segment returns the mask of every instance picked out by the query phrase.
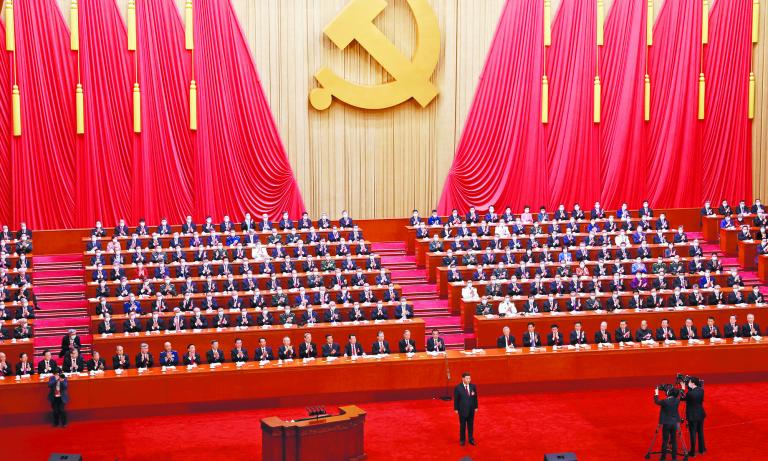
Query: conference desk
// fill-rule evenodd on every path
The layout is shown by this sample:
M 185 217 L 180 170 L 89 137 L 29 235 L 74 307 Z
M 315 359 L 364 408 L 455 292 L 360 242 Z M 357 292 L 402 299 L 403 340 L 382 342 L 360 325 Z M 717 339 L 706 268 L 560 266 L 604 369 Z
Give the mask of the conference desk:
M 439 268 L 440 284 L 441 291 L 440 292 L 441 297 L 447 297 L 449 306 L 453 314 L 459 314 L 459 305 L 462 295 L 462 289 L 466 286 L 466 282 L 448 282 L 447 277 L 443 268 Z M 486 288 L 490 283 L 490 269 L 486 275 L 488 280 L 484 281 L 473 281 L 473 285 L 477 290 L 479 296 L 483 296 L 486 292 Z M 601 291 L 610 292 L 610 284 L 613 279 L 613 276 L 599 277 L 601 287 Z M 711 274 L 711 276 L 717 284 L 725 287 L 729 274 Z M 691 286 L 699 281 L 702 276 L 701 274 L 686 274 L 685 277 Z M 518 284 L 525 289 L 526 295 L 530 286 L 536 281 L 532 278 L 523 281 L 518 279 Z M 631 282 L 635 277 L 631 275 L 626 275 L 620 278 L 625 282 L 626 290 L 631 290 Z M 677 276 L 671 275 L 666 275 L 665 280 L 669 287 L 673 287 L 673 283 Z M 647 276 L 649 287 L 657 279 L 657 275 L 649 274 Z M 547 279 L 542 279 L 548 289 L 555 278 L 549 278 Z M 504 291 L 506 292 L 509 280 L 501 281 Z M 586 286 L 591 282 L 591 278 L 585 280 L 580 279 Z M 443 295 L 443 279 L 445 282 L 446 296 Z M 570 279 L 563 279 L 564 283 L 569 283 Z M 471 280 L 471 277 L 467 277 L 466 280 Z
M 757 266 L 757 255 L 758 257 L 757 249 L 760 243 L 758 240 L 749 241 L 737 241 L 738 249 L 738 259 L 740 267 L 746 270 L 754 270 Z
M 426 255 L 425 266 L 428 280 L 432 283 L 436 283 L 437 279 L 437 267 L 444 267 L 442 260 L 447 255 L 447 251 L 427 252 Z M 668 246 L 662 245 L 649 244 L 648 246 L 653 260 L 663 255 Z M 596 260 L 602 248 L 589 247 L 588 251 L 591 260 Z M 631 264 L 632 260 L 636 257 L 639 246 L 626 247 L 631 258 L 627 261 Z M 675 247 L 680 254 L 688 251 L 689 244 L 675 245 Z M 467 251 L 458 251 L 453 253 L 460 263 Z M 495 250 L 493 251 L 498 261 L 506 252 L 502 250 Z M 512 252 L 518 260 L 525 252 L 525 250 L 514 250 Z M 550 251 L 555 262 L 557 260 L 561 250 Z M 479 262 L 483 256 L 483 252 L 477 252 L 476 256 Z M 570 251 L 573 258 L 575 254 L 576 249 Z M 614 254 L 616 250 L 613 246 L 610 251 Z M 542 249 L 537 249 L 534 254 L 540 253 Z M 653 262 L 646 261 L 646 263 L 652 264 Z
M 9 340 L 0 340 L 0 352 L 5 353 L 7 362 L 15 368 L 15 364 L 19 361 L 20 354 L 25 353 L 32 359 L 34 351 L 34 346 L 33 339 L 23 339 L 21 340 L 11 339 Z
M 601 322 L 606 321 L 608 325 L 607 329 L 613 339 L 615 329 L 619 327 L 619 322 L 625 319 L 634 339 L 635 332 L 640 326 L 641 320 L 646 320 L 653 331 L 660 327 L 662 319 L 668 319 L 670 328 L 674 331 L 675 336 L 679 337 L 680 327 L 684 326 L 686 318 L 691 318 L 700 336 L 709 316 L 715 317 L 715 323 L 722 337 L 724 325 L 728 323 L 730 315 L 736 315 L 738 325 L 744 324 L 748 313 L 756 314 L 756 323 L 760 323 L 761 317 L 766 317 L 766 308 L 753 305 L 744 306 L 728 306 L 720 308 L 713 306 L 678 309 L 646 310 L 636 311 L 628 308 L 618 312 L 583 312 L 579 314 L 561 313 L 544 313 L 529 315 L 519 315 L 504 318 L 472 315 L 477 347 L 484 348 L 496 347 L 497 338 L 501 336 L 503 327 L 508 326 L 516 341 L 516 346 L 522 346 L 522 338 L 529 322 L 534 322 L 544 345 L 552 324 L 557 324 L 566 345 L 575 322 L 581 322 L 588 342 L 593 344 L 595 332 L 599 331 Z
M 758 278 L 764 283 L 768 283 L 768 255 L 763 254 L 765 255 L 761 255 L 757 258 L 758 262 Z
M 702 224 L 702 228 L 703 238 L 706 242 L 713 243 L 718 241 L 720 236 L 719 229 L 720 231 L 720 223 L 724 216 L 718 215 L 712 215 L 710 216 L 704 216 L 701 218 Z
M 476 310 L 479 300 L 466 300 L 462 299 L 460 302 L 460 317 L 464 333 L 470 333 L 474 331 L 474 318 L 476 314 Z M 662 310 L 658 311 L 649 309 L 644 309 L 638 312 L 628 309 L 629 303 L 633 296 L 632 292 L 624 292 L 619 295 L 623 308 L 620 314 L 635 313 L 642 314 L 646 312 L 676 312 L 676 309 L 669 309 L 665 306 Z M 582 311 L 582 314 L 570 314 L 568 311 L 563 313 L 568 316 L 578 317 L 590 314 L 602 316 L 611 315 L 611 312 Z M 560 311 L 567 310 L 566 304 L 570 296 L 560 296 L 555 298 L 559 304 Z M 542 305 L 547 297 L 536 297 L 536 302 L 542 317 L 549 317 L 551 313 L 542 313 Z M 519 312 L 521 310 L 527 298 L 525 297 L 517 297 L 512 300 Z M 597 297 L 604 310 L 607 300 L 611 297 L 611 293 L 603 293 Z M 660 291 L 658 296 L 666 301 L 672 292 L 668 291 Z M 497 312 L 501 298 L 494 298 L 490 300 Z M 582 302 L 582 309 L 589 295 L 581 294 L 576 297 Z M 723 308 L 711 307 L 720 310 L 724 309 L 729 310 L 733 309 L 733 305 L 727 305 Z M 641 299 L 648 298 L 649 292 L 641 292 Z M 698 307 L 694 309 L 687 309 L 681 311 L 685 312 L 695 312 L 700 309 Z M 726 297 L 730 294 L 731 289 L 722 289 Z M 702 291 L 705 297 L 710 294 L 711 290 Z
M 171 311 L 180 305 L 185 296 L 182 295 L 163 297 L 167 310 Z M 113 305 L 113 312 L 124 312 L 124 303 L 128 302 L 129 298 L 109 297 L 106 302 Z M 212 296 L 218 305 L 226 308 L 228 301 L 232 298 L 232 293 L 224 292 L 215 292 Z M 144 312 L 149 314 L 156 296 L 150 297 L 136 297 Z M 282 290 L 287 297 L 288 304 L 293 306 L 297 304 L 296 299 L 299 295 L 299 290 Z M 358 301 L 360 296 L 364 291 L 364 287 L 350 287 L 348 291 L 353 302 Z M 369 289 L 377 299 L 383 299 L 384 292 L 388 291 L 388 287 L 373 286 Z M 88 304 L 89 315 L 97 315 L 97 310 L 100 300 L 91 298 Z M 238 296 L 245 306 L 249 305 L 252 293 L 244 291 L 238 291 Z M 271 305 L 273 297 L 278 292 L 264 291 L 261 293 L 267 305 Z M 197 307 L 207 297 L 204 293 L 196 293 L 191 296 Z M 336 297 L 342 291 L 334 288 L 327 291 L 332 301 L 336 301 Z M 315 294 L 319 293 L 319 289 L 306 289 L 305 294 L 312 300 Z M 397 293 L 402 296 L 402 289 L 398 284 L 393 287 Z
M 677 372 L 681 372 L 709 379 L 719 376 L 768 376 L 768 343 L 751 340 L 736 344 L 728 341 L 720 344 L 639 346 L 608 349 L 591 348 L 578 350 L 542 348 L 535 351 L 520 347 L 513 352 L 495 349 L 469 354 L 464 351 L 452 351 L 435 356 L 421 352 L 411 356 L 401 354 L 357 359 L 341 358 L 332 362 L 322 359 L 306 362 L 299 360 L 290 363 L 273 361 L 266 365 L 250 362 L 240 368 L 229 362 L 212 370 L 207 364 L 191 370 L 181 367 L 165 372 L 156 367 L 143 373 L 131 369 L 118 376 L 111 370 L 95 376 L 81 375 L 69 377 L 70 402 L 67 408 L 73 419 L 155 414 L 181 413 L 202 409 L 291 406 L 402 399 L 408 396 L 426 398 L 441 394 L 459 381 L 462 372 L 469 371 L 484 395 L 522 390 L 569 389 L 579 386 L 649 385 L 672 380 Z M 40 422 L 50 414 L 46 383 L 34 376 L 17 382 L 13 379 L 0 380 L 0 425 L 18 424 L 23 421 Z
M 741 241 L 739 239 L 739 235 L 741 231 L 740 226 L 735 228 L 722 228 L 719 230 L 720 236 L 720 248 L 723 253 L 729 256 L 736 256 L 738 252 L 738 246 Z M 750 233 L 753 238 L 760 229 L 757 227 L 750 227 Z
M 168 332 L 127 334 L 93 335 L 93 349 L 101 352 L 102 356 L 111 358 L 117 345 L 122 345 L 133 363 L 142 343 L 147 343 L 155 359 L 155 367 L 159 366 L 159 354 L 163 349 L 163 344 L 169 340 L 181 358 L 188 344 L 195 344 L 197 351 L 205 362 L 205 352 L 210 349 L 211 340 L 218 340 L 227 360 L 236 338 L 242 339 L 244 347 L 251 353 L 257 345 L 259 338 L 265 337 L 276 358 L 278 350 L 284 337 L 290 337 L 298 356 L 298 346 L 303 340 L 304 333 L 310 332 L 319 349 L 325 342 L 325 336 L 330 333 L 343 350 L 349 334 L 355 334 L 365 352 L 369 352 L 378 332 L 383 331 L 390 346 L 397 350 L 397 343 L 402 338 L 404 330 L 409 330 L 419 349 L 424 349 L 425 323 L 423 319 L 415 318 L 407 321 L 395 320 L 360 322 L 356 324 L 352 322 L 342 322 L 334 325 L 322 323 L 311 326 L 295 326 L 287 328 L 281 325 L 272 326 L 268 328 L 256 327 L 241 329 L 234 327 L 222 329 L 185 330 L 178 333 Z

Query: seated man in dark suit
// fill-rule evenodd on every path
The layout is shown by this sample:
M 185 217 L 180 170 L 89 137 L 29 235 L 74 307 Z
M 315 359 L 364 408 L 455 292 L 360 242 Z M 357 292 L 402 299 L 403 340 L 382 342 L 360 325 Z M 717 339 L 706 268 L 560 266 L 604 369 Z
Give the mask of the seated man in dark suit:
M 509 326 L 504 326 L 502 330 L 502 334 L 497 340 L 497 348 L 511 349 L 515 349 L 515 338 L 511 335 Z
M 281 345 L 278 350 L 278 358 L 281 360 L 292 360 L 296 357 L 296 353 L 295 349 L 292 344 L 289 336 L 285 336 Z
M 262 337 L 259 340 L 259 345 L 254 351 L 254 360 L 260 361 L 269 361 L 274 360 L 273 349 L 267 345 L 266 338 Z
M 715 324 L 715 317 L 709 316 L 707 320 L 707 324 L 702 329 L 702 338 L 706 340 L 713 338 L 722 338 L 722 334 L 718 328 Z
M 136 368 L 152 368 L 154 365 L 153 355 L 149 352 L 149 348 L 147 343 L 142 343 L 140 347 L 140 352 L 136 356 L 135 360 Z
M 685 325 L 680 328 L 680 339 L 684 341 L 691 339 L 698 339 L 698 335 L 696 327 L 693 324 L 693 320 L 690 318 L 686 318 Z
M 527 326 L 527 331 L 523 335 L 523 347 L 541 347 L 541 340 L 539 334 L 535 330 L 535 323 L 529 322 Z
M 85 371 L 85 362 L 79 353 L 78 349 L 72 349 L 68 355 L 64 358 L 63 369 L 64 373 L 79 373 Z
M 211 348 L 206 353 L 207 362 L 210 364 L 217 363 L 223 363 L 225 360 L 224 352 L 220 349 L 219 350 L 219 345 L 217 340 L 212 340 L 211 343 Z
M 395 319 L 411 319 L 413 316 L 413 311 L 411 306 L 407 304 L 407 301 L 405 297 L 402 297 L 400 303 L 395 310 Z
M 316 344 L 312 342 L 312 336 L 310 332 L 305 332 L 303 337 L 304 341 L 300 344 L 299 349 L 299 357 L 303 359 L 308 358 L 316 358 L 318 353 Z
M 445 352 L 445 343 L 443 339 L 444 338 L 440 338 L 438 330 L 433 328 L 431 332 L 431 337 L 427 341 L 427 352 Z
M 385 340 L 384 335 L 384 331 L 378 331 L 376 340 L 372 345 L 372 354 L 376 355 L 383 354 L 390 354 L 390 347 L 388 341 Z
M 636 332 L 635 338 L 637 342 L 653 340 L 654 336 L 653 337 L 653 332 L 651 328 L 649 328 L 646 320 L 642 320 L 640 327 Z
M 559 331 L 558 325 L 554 324 L 551 327 L 551 332 L 547 336 L 547 346 L 563 346 L 563 335 Z
M 660 341 L 675 340 L 675 336 L 674 329 L 669 326 L 669 322 L 666 318 L 661 320 L 661 325 L 656 331 L 656 340 Z
M 753 337 L 757 336 L 761 336 L 760 326 L 755 322 L 754 314 L 747 314 L 747 319 L 746 324 L 742 325 L 741 332 L 741 336 L 745 338 Z
M 581 322 L 576 322 L 574 325 L 574 330 L 570 334 L 570 345 L 587 345 L 588 341 L 586 333 L 582 328 Z
M 53 360 L 50 350 L 46 349 L 43 353 L 43 358 L 38 364 L 38 369 L 37 367 L 38 374 L 51 374 L 59 372 L 59 367 L 55 360 Z
M 196 346 L 193 344 L 189 344 L 187 348 L 187 352 L 183 355 L 183 365 L 190 367 L 196 367 L 202 364 L 200 356 L 196 351 Z
M 99 351 L 92 351 L 92 358 L 87 361 L 86 367 L 88 371 L 94 372 L 105 371 L 106 369 L 106 363 L 104 359 L 100 355 Z
M 403 335 L 403 339 L 400 340 L 398 344 L 400 353 L 413 353 L 417 352 L 417 348 L 415 340 L 412 339 L 410 330 L 405 330 Z
M 344 357 L 349 357 L 355 357 L 354 358 L 365 355 L 363 350 L 361 346 L 357 341 L 356 335 L 350 334 L 348 338 L 348 343 L 345 347 Z
M 600 329 L 596 332 L 594 337 L 595 339 L 595 344 L 608 344 L 612 343 L 611 337 L 611 333 L 607 330 L 607 322 L 602 321 L 600 325 Z
M 341 350 L 339 344 L 335 343 L 331 334 L 326 334 L 326 343 L 322 347 L 322 357 L 341 357 Z
M 231 351 L 231 359 L 233 363 L 243 362 L 247 362 L 249 359 L 248 351 L 243 347 L 243 343 L 242 339 L 238 338 L 234 342 L 234 347 Z

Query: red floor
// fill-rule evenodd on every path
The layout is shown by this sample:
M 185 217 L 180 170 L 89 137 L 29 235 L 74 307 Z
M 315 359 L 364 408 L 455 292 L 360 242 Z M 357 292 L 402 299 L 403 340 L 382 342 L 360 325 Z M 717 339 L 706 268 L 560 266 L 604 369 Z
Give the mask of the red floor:
M 435 400 L 361 404 L 368 414 L 366 425 L 366 449 L 370 460 L 458 460 L 467 455 L 473 460 L 541 460 L 546 452 L 575 451 L 579 460 L 642 460 L 655 428 L 658 412 L 652 401 L 652 388 L 546 394 L 542 393 L 482 397 L 482 383 L 478 383 L 480 407 L 476 420 L 477 446 L 459 447 L 457 425 L 450 402 Z M 109 460 L 261 460 L 259 419 L 272 414 L 288 418 L 302 415 L 304 410 L 299 408 L 195 414 L 191 415 L 90 422 L 73 421 L 66 430 L 39 425 L 0 429 L 0 458 L 12 460 L 46 460 L 52 451 L 84 454 L 84 461 Z M 708 413 L 705 427 L 709 452 L 698 460 L 768 460 L 768 383 L 742 383 L 733 385 L 707 385 L 705 407 Z

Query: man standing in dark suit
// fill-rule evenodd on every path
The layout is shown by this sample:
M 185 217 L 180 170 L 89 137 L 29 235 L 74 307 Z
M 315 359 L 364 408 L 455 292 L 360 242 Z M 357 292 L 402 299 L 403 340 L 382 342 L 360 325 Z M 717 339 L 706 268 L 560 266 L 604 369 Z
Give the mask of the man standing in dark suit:
M 670 389 L 665 399 L 659 399 L 659 390 L 657 387 L 654 392 L 654 402 L 661 407 L 659 418 L 659 423 L 662 427 L 662 435 L 661 460 L 665 460 L 669 445 L 671 442 L 671 449 L 672 459 L 675 460 L 677 455 L 677 431 L 680 421 L 678 410 L 679 402 L 679 393 L 678 389 Z
M 49 390 L 48 399 L 51 404 L 53 413 L 53 426 L 55 427 L 60 424 L 63 428 L 67 426 L 67 416 L 65 410 L 65 405 L 69 402 L 68 387 L 68 382 L 66 376 L 62 373 L 60 373 L 50 377 L 48 384 Z
M 460 444 L 465 446 L 465 435 L 468 431 L 469 441 L 470 445 L 475 445 L 474 434 L 473 430 L 475 413 L 478 409 L 478 400 L 476 386 L 471 383 L 471 377 L 469 372 L 462 373 L 462 381 L 454 388 L 454 412 L 459 416 L 460 432 Z
M 704 437 L 703 422 L 706 414 L 703 408 L 704 392 L 703 388 L 699 385 L 700 381 L 696 378 L 692 378 L 687 383 L 689 390 L 685 393 L 686 384 L 682 382 L 681 387 L 683 391 L 682 400 L 686 401 L 686 418 L 688 422 L 690 442 L 689 457 L 695 456 L 696 446 L 696 442 L 698 438 L 699 453 L 703 455 L 706 451 L 704 441 Z
M 67 335 L 62 338 L 61 349 L 59 353 L 59 358 L 63 358 L 67 356 L 73 348 L 78 350 L 79 353 L 81 346 L 81 342 L 80 338 L 77 334 L 75 329 L 69 329 Z

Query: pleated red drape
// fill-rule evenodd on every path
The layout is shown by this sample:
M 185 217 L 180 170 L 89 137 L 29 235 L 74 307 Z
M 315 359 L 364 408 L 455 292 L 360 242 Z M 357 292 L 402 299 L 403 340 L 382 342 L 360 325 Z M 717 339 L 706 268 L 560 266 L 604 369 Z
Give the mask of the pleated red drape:
M 84 93 L 85 134 L 76 137 L 77 180 L 74 191 L 77 197 L 77 227 L 89 227 L 98 219 L 112 224 L 121 218 L 135 220 L 132 198 L 132 166 L 133 146 L 131 92 L 126 90 L 132 88 L 133 62 L 126 46 L 127 35 L 125 25 L 115 2 L 99 0 L 79 0 L 80 61 Z
M 651 95 L 651 122 L 648 129 L 648 166 L 645 174 L 648 199 L 657 207 L 684 207 L 701 205 L 703 164 L 701 156 L 701 129 L 703 124 L 697 121 L 698 95 L 698 78 L 700 70 L 702 0 L 677 0 L 664 2 L 654 28 L 654 42 L 650 52 L 649 72 L 653 88 Z
M 138 70 L 141 95 L 142 134 L 134 135 L 133 172 L 133 202 L 138 214 L 149 222 L 156 223 L 164 216 L 172 222 L 181 222 L 183 217 L 194 212 L 193 186 L 194 151 L 193 136 L 189 129 L 189 105 L 188 80 L 191 73 L 190 55 L 184 50 L 184 32 L 178 9 L 172 0 L 137 1 L 137 40 Z
M 9 54 L 5 52 L 0 52 L 0 96 L 0 225 L 3 223 L 10 223 L 12 219 L 12 179 L 10 145 L 11 121 L 11 102 L 10 98 L 11 78 L 11 71 Z M 5 29 L 4 24 L 0 23 L 0 37 L 5 37 Z
M 703 139 L 703 195 L 718 203 L 724 199 L 731 200 L 744 199 L 751 203 L 752 195 L 751 129 L 748 117 L 748 80 L 752 50 L 751 38 L 752 0 L 718 0 L 713 4 L 709 25 L 709 41 L 705 54 L 705 72 L 708 85 L 705 104 L 706 114 Z
M 298 217 L 304 210 L 304 204 L 288 158 L 274 122 L 246 41 L 229 0 L 195 0 L 195 71 L 199 89 L 199 129 L 196 135 L 195 201 L 197 211 L 218 216 L 228 213 L 240 216 L 246 212 L 267 212 L 275 219 L 284 211 Z
M 595 73 L 595 4 L 592 0 L 564 0 L 553 22 L 552 43 L 545 58 L 550 85 L 550 122 L 542 132 L 540 125 L 525 125 L 531 114 L 538 116 L 538 107 L 524 107 L 520 114 L 515 113 L 520 100 L 506 97 L 520 85 L 517 70 L 528 67 L 534 52 L 517 50 L 522 35 L 537 35 L 539 30 L 525 29 L 518 22 L 539 23 L 540 17 L 526 17 L 522 2 L 509 0 L 502 16 L 440 202 L 440 212 L 476 205 L 482 210 L 492 204 L 501 207 L 540 200 L 551 206 L 579 202 L 586 207 L 599 198 L 605 207 L 615 208 L 625 201 L 633 208 L 646 198 L 656 207 L 697 207 L 705 200 L 751 198 L 751 174 L 750 129 L 746 114 L 750 46 L 749 34 L 751 15 L 750 0 L 715 1 L 710 16 L 710 42 L 705 52 L 706 120 L 697 121 L 698 78 L 701 67 L 701 0 L 665 1 L 656 22 L 648 66 L 652 84 L 651 121 L 643 122 L 643 86 L 645 70 L 645 1 L 615 0 L 605 22 L 605 44 L 600 54 L 600 72 L 602 85 L 601 124 L 593 124 L 593 81 Z M 515 145 L 521 138 L 534 147 L 543 135 L 546 146 L 546 162 L 535 147 L 512 155 L 497 146 Z M 533 95 L 539 95 L 540 82 L 531 78 L 526 89 Z M 529 184 L 532 178 L 546 178 L 546 190 Z M 538 165 L 534 172 L 514 165 L 513 160 L 521 165 Z M 504 60 L 514 55 L 512 64 Z
M 600 60 L 602 91 L 602 115 L 599 127 L 600 156 L 601 205 L 608 209 L 617 209 L 625 202 L 632 207 L 640 207 L 645 196 L 645 171 L 646 162 L 643 111 L 646 38 L 646 5 L 644 1 L 630 0 L 615 0 L 605 20 L 605 38 Z
M 75 210 L 73 187 L 75 176 L 74 146 L 76 61 L 70 46 L 69 31 L 54 0 L 16 1 L 14 5 L 17 69 L 21 100 L 22 136 L 11 138 L 11 164 L 13 191 L 13 222 L 26 221 L 31 228 L 66 228 L 74 226 Z
M 507 2 L 502 14 L 453 163 L 446 180 L 438 208 L 442 214 L 455 207 L 465 210 L 471 205 L 485 207 L 489 204 L 508 204 L 518 209 L 527 204 L 536 207 L 547 199 L 546 173 L 542 167 L 546 161 L 543 138 L 543 128 L 540 122 L 541 77 L 543 72 L 543 2 L 536 0 L 516 0 Z
M 593 121 L 593 85 L 596 72 L 596 2 L 592 0 L 570 0 L 562 3 L 552 25 L 552 44 L 546 56 L 546 66 L 550 81 L 550 122 L 545 129 L 547 152 L 547 168 L 550 208 L 562 203 L 570 204 L 580 200 L 587 210 L 600 196 L 600 156 L 598 130 Z

